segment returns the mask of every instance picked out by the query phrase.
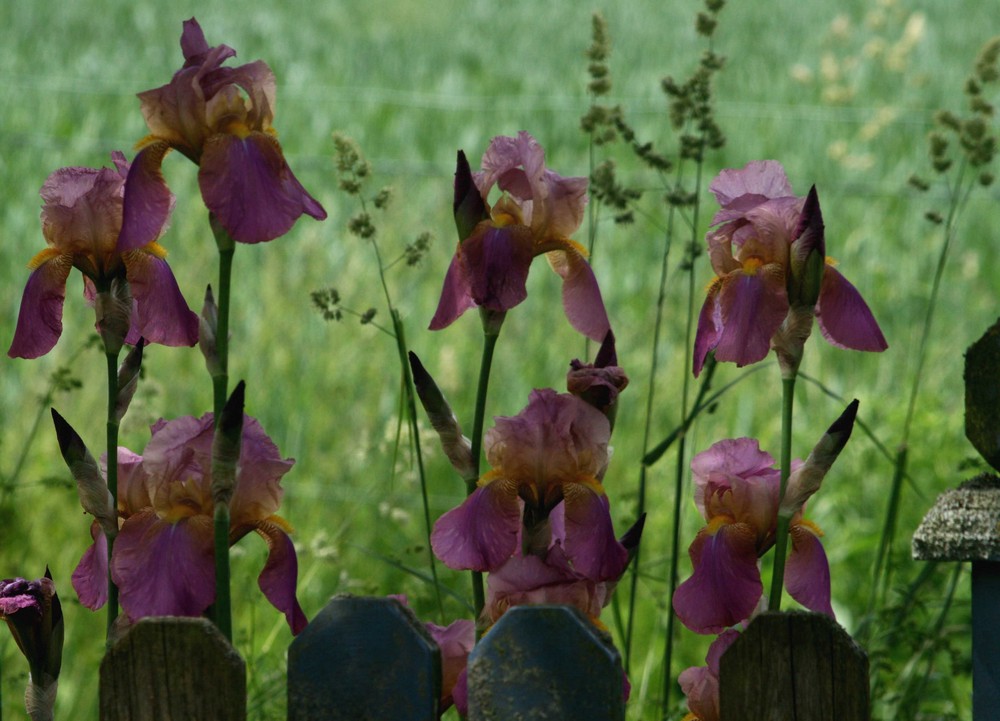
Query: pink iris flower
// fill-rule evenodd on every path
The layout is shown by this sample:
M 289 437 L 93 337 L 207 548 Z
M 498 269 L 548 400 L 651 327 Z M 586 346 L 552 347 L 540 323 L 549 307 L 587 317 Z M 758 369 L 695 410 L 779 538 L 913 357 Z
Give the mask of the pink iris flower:
M 458 507 L 444 514 L 436 523 L 430 538 L 434 552 L 449 568 L 494 571 L 518 552 L 550 559 L 557 552 L 575 575 L 597 582 L 618 578 L 627 563 L 627 550 L 614 536 L 608 501 L 600 481 L 608 460 L 609 422 L 601 412 L 575 396 L 545 389 L 532 391 L 528 406 L 517 416 L 496 418 L 496 425 L 485 434 L 484 448 L 492 469 L 481 478 L 475 491 Z
M 739 638 L 739 631 L 730 629 L 719 635 L 709 648 L 706 659 L 707 666 L 687 668 L 678 676 L 678 681 L 687 699 L 689 712 L 682 721 L 720 721 L 719 677 L 722 654 Z
M 112 152 L 115 169 L 72 167 L 57 170 L 48 177 L 40 190 L 44 203 L 41 213 L 42 229 L 48 247 L 36 255 L 28 265 L 32 270 L 24 291 L 14 337 L 8 352 L 9 357 L 36 358 L 50 352 L 61 335 L 65 287 L 70 271 L 75 267 L 83 273 L 85 295 L 92 303 L 99 290 L 108 291 L 112 285 L 126 281 L 131 295 L 131 319 L 126 311 L 122 320 L 128 320 L 128 331 L 123 341 L 134 345 L 141 336 L 150 342 L 173 346 L 192 346 L 198 339 L 198 318 L 188 307 L 165 260 L 166 252 L 157 242 L 165 227 L 174 200 L 168 193 L 164 201 L 164 212 L 157 222 L 146 225 L 129 250 L 121 251 L 116 245 L 122 224 L 124 187 L 129 166 L 121 152 Z
M 139 143 L 141 149 L 129 174 L 126 197 L 125 222 L 119 242 L 121 249 L 133 249 L 147 235 L 149 226 L 161 223 L 167 211 L 169 193 L 160 169 L 163 158 L 170 149 L 176 149 L 199 165 L 199 184 L 205 204 L 234 240 L 245 243 L 268 241 L 285 234 L 303 212 L 322 221 L 327 212 L 301 185 L 286 162 L 272 125 L 276 92 L 275 76 L 262 60 L 235 67 L 223 67 L 223 63 L 237 52 L 224 44 L 210 48 L 196 19 L 184 21 L 180 42 L 185 61 L 168 84 L 139 94 L 142 112 L 152 134 Z
M 456 175 L 456 217 L 462 237 L 446 275 L 439 304 L 430 326 L 431 331 L 447 327 L 472 306 L 503 313 L 526 299 L 526 280 L 532 259 L 544 253 L 551 267 L 563 279 L 563 307 L 573 328 L 600 343 L 611 329 L 598 285 L 586 257 L 586 250 L 570 238 L 581 223 L 586 203 L 586 177 L 563 177 L 546 168 L 544 150 L 530 134 L 521 130 L 517 137 L 500 136 L 493 139 L 482 159 L 482 170 L 472 175 L 462 153 Z M 488 197 L 495 184 L 503 193 L 493 206 L 488 205 Z M 471 206 L 482 210 L 465 219 Z
M 757 559 L 773 546 L 779 506 L 780 474 L 771 455 L 761 450 L 756 439 L 742 438 L 718 442 L 692 460 L 696 504 L 708 524 L 699 532 L 689 549 L 694 574 L 676 589 L 673 599 L 674 610 L 685 626 L 698 633 L 718 633 L 750 618 L 764 593 Z M 786 566 L 785 585 L 790 595 L 806 608 L 831 616 L 829 566 L 820 539 L 822 533 L 816 525 L 802 518 L 801 505 L 792 516 L 790 526 L 791 549 Z M 794 462 L 789 487 L 793 487 L 801 462 Z
M 706 236 L 711 263 L 717 276 L 710 287 L 699 318 L 694 351 L 694 373 L 698 376 L 709 352 L 714 351 L 717 360 L 731 361 L 741 366 L 762 360 L 772 346 L 772 340 L 798 299 L 789 297 L 790 287 L 797 294 L 806 257 L 814 251 L 821 260 L 818 299 L 809 303 L 824 337 L 836 347 L 867 351 L 884 351 L 888 346 L 877 323 L 859 292 L 825 257 L 822 220 L 814 189 L 808 198 L 795 197 L 782 165 L 776 161 L 753 161 L 740 170 L 723 170 L 709 186 L 722 208 L 711 220 L 714 227 Z
M 110 574 L 118 587 L 123 610 L 131 619 L 164 615 L 196 616 L 203 614 L 215 599 L 213 540 L 213 505 L 211 493 L 211 453 L 214 434 L 212 413 L 197 419 L 190 416 L 156 423 L 142 457 L 119 447 L 119 513 L 123 520 L 115 542 Z M 284 614 L 293 633 L 299 633 L 308 623 L 296 599 L 297 558 L 286 521 L 275 514 L 284 491 L 279 484 L 294 462 L 284 458 L 256 420 L 245 415 L 235 489 L 230 506 L 230 542 L 231 546 L 253 530 L 267 542 L 269 553 L 257 584 L 271 603 Z M 108 560 L 105 536 L 96 522 L 90 528 L 94 543 L 85 553 L 73 575 L 72 582 L 84 606 L 96 610 L 106 602 Z

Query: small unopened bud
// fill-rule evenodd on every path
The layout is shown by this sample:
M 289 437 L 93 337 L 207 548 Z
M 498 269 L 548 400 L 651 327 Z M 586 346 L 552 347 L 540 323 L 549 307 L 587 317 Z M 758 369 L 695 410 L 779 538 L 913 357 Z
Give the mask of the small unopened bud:
M 814 308 L 819 298 L 825 269 L 825 248 L 824 225 L 816 190 L 814 185 L 805 200 L 790 249 L 789 268 L 786 279 L 789 304 L 793 307 L 799 306 Z
M 415 388 L 434 430 L 438 435 L 446 456 L 463 479 L 476 478 L 476 465 L 472 456 L 470 440 L 462 434 L 461 428 L 450 406 L 433 379 L 424 367 L 415 353 L 410 352 L 409 357 Z
M 604 413 L 613 427 L 617 406 L 618 395 L 628 385 L 629 380 L 623 369 L 618 366 L 613 333 L 609 331 L 605 338 L 593 364 L 584 364 L 578 360 L 573 360 L 570 364 L 570 369 L 567 375 L 567 390 Z
M 145 342 L 141 337 L 138 342 L 127 355 L 125 359 L 119 367 L 117 383 L 118 389 L 115 410 L 115 418 L 120 422 L 126 413 L 137 388 L 141 370 L 143 350 Z
M 245 383 L 241 380 L 236 386 L 226 403 L 220 416 L 216 421 L 212 447 L 212 475 L 211 492 L 214 503 L 228 505 L 235 490 L 237 466 L 239 461 L 241 446 L 244 415 Z
M 52 416 L 61 453 L 75 480 L 81 504 L 85 511 L 95 517 L 105 534 L 113 539 L 118 533 L 117 513 L 112 495 L 96 461 L 85 445 L 82 439 L 64 418 L 52 408 Z
M 489 209 L 484 201 L 480 192 L 474 181 L 469 164 L 463 150 L 458 150 L 454 186 L 454 193 L 453 210 L 459 241 L 463 241 L 470 236 L 478 223 L 489 218 Z
M 217 350 L 218 310 L 210 284 L 206 290 L 204 303 L 199 321 L 199 347 L 205 359 L 209 373 L 213 377 L 221 373 L 221 366 Z
M 789 518 L 801 509 L 805 503 L 820 487 L 825 476 L 850 438 L 854 425 L 859 404 L 858 400 L 853 400 L 841 415 L 829 428 L 800 467 L 790 475 L 787 488 L 779 510 L 780 515 Z
M 51 718 L 52 704 L 54 700 L 54 686 L 60 673 L 64 638 L 64 623 L 61 605 L 50 572 L 46 567 L 45 577 L 35 580 L 17 578 L 0 580 L 0 617 L 6 621 L 16 643 L 28 662 L 31 676 L 27 700 L 33 703 L 37 697 L 39 715 L 31 715 L 32 719 Z M 51 693 L 45 692 L 51 688 Z

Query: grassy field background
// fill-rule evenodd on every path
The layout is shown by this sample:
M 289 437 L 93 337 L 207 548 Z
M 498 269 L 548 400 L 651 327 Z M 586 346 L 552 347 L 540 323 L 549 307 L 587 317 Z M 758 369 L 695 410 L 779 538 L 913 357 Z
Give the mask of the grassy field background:
M 0 171 L 3 177 L 0 316 L 5 344 L 12 335 L 28 260 L 41 248 L 38 188 L 58 166 L 108 164 L 111 149 L 130 150 L 146 132 L 134 93 L 163 84 L 180 65 L 180 23 L 195 13 L 210 43 L 236 47 L 239 62 L 266 59 L 278 78 L 277 128 L 292 169 L 331 214 L 323 224 L 305 218 L 282 240 L 236 251 L 231 377 L 248 381 L 248 408 L 296 466 L 286 478 L 282 514 L 295 526 L 300 565 L 299 599 L 311 618 L 333 593 L 406 593 L 423 617 L 433 617 L 432 590 L 397 566 L 426 569 L 420 490 L 405 452 L 393 466 L 399 390 L 394 342 L 368 325 L 325 322 L 311 306 L 310 291 L 335 285 L 349 307 L 384 309 L 372 249 L 345 231 L 356 201 L 337 191 L 331 134 L 339 131 L 356 139 L 374 165 L 373 188 L 393 186 L 394 204 L 377 219 L 381 252 L 391 258 L 426 229 L 435 239 L 422 265 L 389 271 L 389 284 L 413 347 L 469 426 L 481 335 L 474 313 L 440 333 L 426 331 L 454 245 L 450 189 L 456 149 L 463 148 L 475 164 L 492 136 L 528 130 L 546 147 L 548 166 L 565 176 L 589 173 L 589 142 L 578 121 L 588 107 L 586 59 L 593 10 L 602 11 L 611 30 L 613 94 L 640 135 L 670 153 L 676 145 L 659 79 L 689 75 L 706 43 L 693 30 L 698 3 L 406 1 L 245 3 L 6 0 L 0 8 L 5 41 L 0 45 Z M 717 114 L 728 144 L 707 156 L 702 191 L 716 171 L 762 158 L 780 159 L 799 195 L 817 185 L 826 222 L 828 251 L 868 300 L 891 346 L 883 355 L 835 350 L 814 333 L 802 368 L 846 400 L 837 401 L 804 381 L 798 388 L 794 455 L 803 456 L 851 397 L 861 399 L 860 416 L 890 451 L 898 445 L 941 233 L 923 214 L 946 205 L 945 187 L 920 195 L 906 185 L 912 172 L 928 174 L 926 139 L 935 109 L 963 109 L 962 83 L 980 46 L 998 31 L 995 4 L 978 0 L 805 2 L 777 0 L 766 5 L 732 1 L 722 12 L 713 47 L 728 60 L 717 82 Z M 38 576 L 50 565 L 67 614 L 67 641 L 57 712 L 59 718 L 94 718 L 104 618 L 79 606 L 68 580 L 89 541 L 88 527 L 39 401 L 54 370 L 68 364 L 83 386 L 52 401 L 97 453 L 103 440 L 104 362 L 99 351 L 81 349 L 94 324 L 74 275 L 67 294 L 64 335 L 54 351 L 36 362 L 3 359 L 0 377 L 0 577 Z M 963 351 L 997 319 L 996 188 L 972 194 L 947 266 L 911 439 L 911 477 L 901 504 L 894 578 L 901 591 L 925 566 L 909 560 L 908 538 L 938 492 L 964 479 L 963 461 L 975 453 L 963 438 Z M 620 530 L 633 520 L 665 216 L 660 180 L 616 146 L 598 155 L 616 159 L 622 179 L 646 191 L 636 223 L 620 227 L 601 215 L 594 263 L 618 339 L 619 359 L 633 381 L 623 398 L 606 485 Z M 837 618 L 853 633 L 863 621 L 893 468 L 872 440 L 859 432 L 810 506 L 810 515 L 826 532 Z M 540 262 L 529 278 L 529 299 L 509 316 L 497 351 L 488 415 L 514 415 L 534 387 L 563 387 L 566 363 L 584 353 L 584 342 L 563 320 L 556 281 Z M 674 459 L 669 455 L 652 469 L 629 718 L 654 718 L 659 704 Z M 236 547 L 236 645 L 247 659 L 253 719 L 283 718 L 285 653 L 291 634 L 253 584 L 266 549 L 250 537 Z M 141 453 L 152 420 L 204 413 L 211 405 L 211 384 L 198 351 L 154 348 L 147 353 L 145 380 L 122 428 L 121 444 Z M 198 308 L 206 283 L 215 283 L 215 252 L 191 164 L 175 153 L 164 167 L 178 204 L 164 244 L 188 302 Z M 691 431 L 689 454 L 721 438 L 753 435 L 776 456 L 779 448 L 778 370 L 771 366 L 741 382 Z M 678 250 L 671 265 L 652 434 L 656 441 L 676 426 L 683 379 L 687 288 Z M 925 704 L 912 718 L 968 714 L 970 658 L 929 653 Z M 465 492 L 428 433 L 431 505 L 435 516 L 459 503 Z M 25 668 L 8 638 L 1 641 L 3 712 L 18 718 Z M 966 651 L 970 616 L 967 576 L 940 629 Z M 702 663 L 707 640 L 682 631 L 673 672 Z M 933 619 L 950 569 L 939 569 L 920 589 L 920 607 Z M 685 502 L 684 547 L 699 525 L 693 504 Z M 467 577 L 441 569 L 443 581 L 465 595 Z M 720 386 L 747 372 L 723 365 L 715 382 Z M 42 429 L 17 467 L 38 413 Z M 696 270 L 699 288 L 712 278 L 704 257 Z M 889 717 L 893 694 L 885 691 L 875 710 Z M 915 621 L 907 636 L 918 649 L 925 628 Z M 906 675 L 886 656 L 886 678 Z M 705 204 L 697 232 L 702 235 L 713 206 Z

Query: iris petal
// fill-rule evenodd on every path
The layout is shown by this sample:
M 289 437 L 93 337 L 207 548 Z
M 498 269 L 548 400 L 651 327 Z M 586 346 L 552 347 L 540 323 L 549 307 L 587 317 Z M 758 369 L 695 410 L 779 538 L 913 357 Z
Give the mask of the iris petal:
M 199 184 L 205 204 L 235 240 L 245 243 L 257 243 L 271 240 L 285 234 L 303 212 L 317 219 L 324 219 L 327 214 L 319 203 L 308 194 L 291 171 L 276 140 L 266 133 L 254 132 L 242 138 L 226 133 L 214 134 L 205 144 L 201 158 Z
M 724 524 L 713 532 L 702 528 L 689 550 L 694 568 L 693 574 L 676 589 L 673 599 L 674 610 L 685 626 L 697 633 L 717 633 L 744 620 L 750 616 L 763 592 L 763 588 L 757 563 L 756 534 L 748 524 Z
M 112 577 L 119 589 L 122 608 L 133 619 L 149 616 L 175 615 L 190 616 L 201 615 L 215 599 L 215 583 L 212 518 L 205 515 L 194 515 L 174 523 L 160 519 L 152 509 L 146 509 L 126 520 L 115 541 L 111 567 Z
M 867 304 L 853 285 L 833 267 L 828 265 L 825 270 L 819 299 L 816 308 L 816 316 L 823 336 L 834 346 L 857 350 L 878 352 L 883 351 L 888 347 L 885 339 Z
M 258 578 L 258 584 L 261 590 L 274 607 L 284 614 L 293 634 L 298 634 L 307 626 L 307 620 L 297 600 L 296 593 L 297 567 L 297 556 L 291 539 L 277 522 L 264 521 L 259 523 L 255 529 L 258 534 L 266 540 L 269 551 L 266 563 Z
M 62 317 L 66 283 L 71 267 L 70 256 L 56 255 L 39 266 L 31 273 L 23 293 L 15 334 L 8 352 L 8 356 L 30 359 L 42 356 L 54 347 L 62 332 Z
M 462 570 L 491 571 L 508 559 L 516 551 L 520 526 L 520 509 L 516 494 L 502 481 L 494 481 L 476 489 L 462 504 L 441 516 L 435 524 L 430 538 L 434 554 L 451 568 Z

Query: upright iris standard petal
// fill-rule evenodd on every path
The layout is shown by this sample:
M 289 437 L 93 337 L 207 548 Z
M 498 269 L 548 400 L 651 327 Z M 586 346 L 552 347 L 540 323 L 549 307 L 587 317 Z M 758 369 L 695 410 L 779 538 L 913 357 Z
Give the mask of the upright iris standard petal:
M 461 238 L 445 279 L 439 304 L 429 328 L 435 331 L 448 326 L 470 307 L 477 306 L 496 311 L 507 311 L 521 303 L 527 295 L 525 283 L 532 258 L 544 254 L 563 281 L 563 306 L 573 328 L 600 343 L 610 328 L 602 297 L 583 248 L 568 238 L 579 228 L 587 200 L 585 178 L 565 178 L 545 168 L 544 150 L 531 135 L 523 131 L 515 137 L 500 136 L 493 139 L 483 157 L 481 171 L 470 178 L 464 154 L 459 152 L 455 204 L 456 222 Z M 494 185 L 504 194 L 491 208 L 487 200 Z M 469 198 L 477 190 L 479 199 Z

